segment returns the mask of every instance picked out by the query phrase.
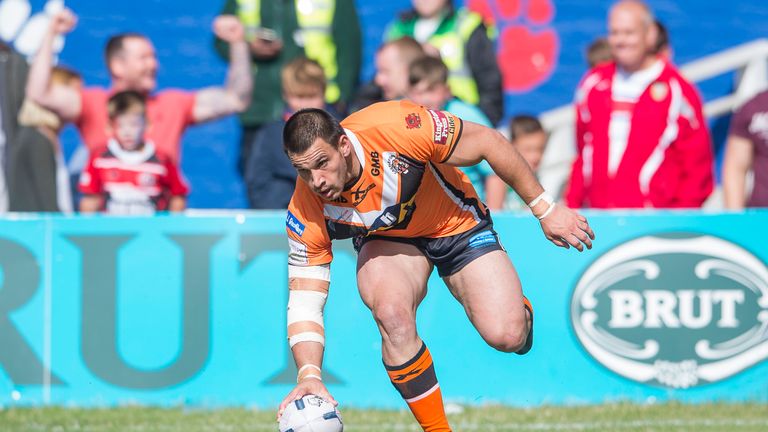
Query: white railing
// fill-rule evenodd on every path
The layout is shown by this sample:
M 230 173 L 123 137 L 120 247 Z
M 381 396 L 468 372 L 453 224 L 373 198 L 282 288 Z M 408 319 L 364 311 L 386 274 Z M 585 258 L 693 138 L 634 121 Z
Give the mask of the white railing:
M 699 59 L 683 65 L 679 70 L 691 82 L 696 83 L 734 71 L 736 72 L 734 90 L 732 94 L 704 102 L 704 115 L 709 118 L 715 118 L 733 111 L 748 99 L 768 87 L 768 39 L 762 38 Z M 571 103 L 542 113 L 539 117 L 543 125 L 550 133 L 550 138 L 543 158 L 539 175 L 542 183 L 549 190 L 560 191 L 569 176 L 571 163 L 575 154 L 574 133 L 575 114 Z

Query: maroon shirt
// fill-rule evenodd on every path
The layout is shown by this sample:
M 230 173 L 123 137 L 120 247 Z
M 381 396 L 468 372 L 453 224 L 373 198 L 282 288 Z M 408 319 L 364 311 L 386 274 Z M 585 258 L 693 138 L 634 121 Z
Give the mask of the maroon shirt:
M 750 140 L 752 144 L 753 152 L 754 187 L 747 206 L 752 207 L 768 207 L 768 91 L 764 91 L 745 103 L 734 115 L 731 122 L 730 134 Z

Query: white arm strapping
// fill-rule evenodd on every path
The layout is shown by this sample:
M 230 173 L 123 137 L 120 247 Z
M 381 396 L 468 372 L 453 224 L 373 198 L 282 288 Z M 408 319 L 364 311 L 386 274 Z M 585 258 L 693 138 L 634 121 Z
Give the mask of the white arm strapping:
M 288 317 L 287 324 L 289 325 L 299 322 L 310 321 L 324 327 L 323 320 L 323 311 L 327 298 L 327 294 L 316 291 L 302 290 L 291 290 L 289 294 L 288 309 L 287 313 Z M 330 265 L 316 266 L 297 266 L 289 265 L 289 278 L 297 278 L 316 279 L 326 281 L 330 280 Z M 324 345 L 324 336 L 314 331 L 308 331 L 289 336 L 289 345 L 291 347 L 300 342 L 312 341 L 320 343 Z
M 289 278 L 296 278 L 317 279 L 330 282 L 330 265 L 328 264 L 316 266 L 298 266 L 289 264 L 288 269 Z

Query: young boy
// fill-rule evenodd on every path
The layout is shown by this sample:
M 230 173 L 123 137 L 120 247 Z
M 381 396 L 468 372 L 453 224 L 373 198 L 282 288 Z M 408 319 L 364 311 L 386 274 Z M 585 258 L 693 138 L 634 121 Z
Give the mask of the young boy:
M 125 91 L 114 94 L 108 101 L 109 127 L 107 133 L 111 136 L 104 149 L 94 152 L 81 176 L 79 187 L 84 196 L 80 203 L 80 212 L 104 211 L 110 214 L 132 215 L 137 214 L 150 214 L 156 211 L 182 211 L 186 206 L 186 199 L 189 189 L 174 163 L 167 157 L 157 152 L 154 142 L 144 140 L 144 133 L 147 128 L 146 98 L 136 91 Z
M 493 126 L 484 113 L 478 108 L 454 97 L 448 85 L 448 69 L 440 59 L 426 56 L 412 62 L 409 69 L 409 78 L 410 86 L 407 98 L 429 109 L 447 111 L 466 121 L 470 121 L 488 127 Z M 476 165 L 460 168 L 468 177 L 483 202 L 492 210 L 500 210 L 503 205 L 507 188 L 506 184 L 493 172 L 490 166 L 485 160 Z
M 526 161 L 534 173 L 537 175 L 546 146 L 549 137 L 539 120 L 535 117 L 528 115 L 516 115 L 510 121 L 509 128 L 511 141 L 521 155 Z M 505 204 L 505 209 L 510 210 L 519 210 L 528 209 L 527 204 L 523 202 L 515 192 L 510 189 Z
M 267 124 L 259 131 L 254 139 L 249 158 L 245 167 L 245 178 L 250 208 L 257 209 L 286 209 L 295 187 L 297 173 L 283 150 L 282 132 L 286 121 L 293 113 L 303 108 L 314 108 L 330 110 L 325 103 L 326 78 L 322 67 L 316 62 L 300 56 L 287 64 L 283 69 L 281 75 L 284 99 L 286 108 L 283 119 Z

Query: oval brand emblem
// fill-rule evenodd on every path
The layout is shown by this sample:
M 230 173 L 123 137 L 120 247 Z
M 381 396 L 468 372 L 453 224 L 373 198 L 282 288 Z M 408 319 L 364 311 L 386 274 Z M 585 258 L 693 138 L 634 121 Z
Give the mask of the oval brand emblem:
M 638 382 L 673 388 L 687 388 L 723 380 L 767 358 L 768 354 L 768 270 L 762 261 L 738 245 L 714 236 L 685 233 L 640 237 L 615 248 L 597 259 L 584 273 L 578 282 L 571 301 L 571 319 L 577 338 L 589 354 L 600 363 L 617 374 Z

